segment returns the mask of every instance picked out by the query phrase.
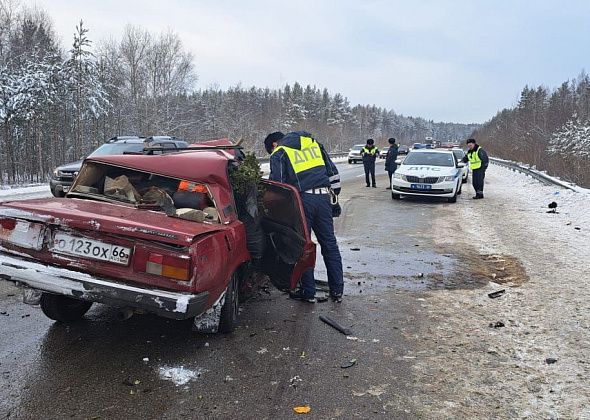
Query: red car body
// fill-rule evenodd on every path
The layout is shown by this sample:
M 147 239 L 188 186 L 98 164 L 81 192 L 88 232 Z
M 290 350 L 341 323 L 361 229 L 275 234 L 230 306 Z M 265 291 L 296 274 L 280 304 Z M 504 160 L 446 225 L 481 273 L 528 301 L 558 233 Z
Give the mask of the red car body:
M 235 279 L 240 281 L 251 258 L 247 245 L 245 225 L 238 219 L 236 203 L 229 176 L 229 167 L 236 164 L 233 154 L 216 148 L 218 141 L 208 150 L 187 150 L 170 153 L 105 156 L 86 160 L 67 198 L 53 198 L 6 202 L 0 205 L 0 277 L 46 294 L 65 296 L 69 299 L 91 302 L 99 302 L 119 307 L 156 313 L 169 318 L 182 319 L 201 315 L 221 301 Z M 280 289 L 294 288 L 303 272 L 315 264 L 315 248 L 306 225 L 303 208 L 297 190 L 288 185 L 265 180 L 263 227 L 269 244 L 264 255 L 263 269 Z M 131 175 L 143 174 L 150 179 L 164 180 L 169 184 L 182 182 L 197 186 L 205 192 L 217 218 L 200 222 L 172 216 L 158 209 L 116 200 L 90 185 L 100 185 L 112 173 Z

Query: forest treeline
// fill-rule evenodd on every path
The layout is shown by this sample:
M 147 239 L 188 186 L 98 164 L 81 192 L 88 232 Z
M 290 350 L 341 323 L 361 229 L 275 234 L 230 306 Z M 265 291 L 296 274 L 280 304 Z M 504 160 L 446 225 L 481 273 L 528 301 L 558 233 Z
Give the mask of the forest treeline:
M 437 122 L 398 114 L 392 110 L 372 105 L 351 105 L 346 97 L 323 88 L 292 83 L 276 89 L 236 86 L 225 89 L 213 87 L 197 88 L 198 62 L 186 48 L 177 34 L 171 31 L 156 34 L 135 26 L 126 26 L 121 38 L 92 42 L 89 32 L 82 21 L 77 27 L 70 46 L 66 48 L 59 43 L 49 15 L 41 9 L 27 9 L 10 0 L 0 0 L 0 184 L 30 181 L 44 181 L 55 166 L 84 156 L 110 137 L 117 135 L 174 135 L 190 141 L 226 137 L 236 140 L 243 138 L 245 147 L 263 155 L 262 140 L 270 131 L 304 129 L 309 131 L 331 151 L 345 151 L 353 144 L 374 138 L 378 145 L 385 145 L 387 137 L 394 136 L 402 143 L 409 144 L 431 136 L 444 141 L 465 139 L 478 125 Z
M 515 107 L 502 110 L 497 115 L 477 129 L 473 134 L 478 140 L 493 156 L 529 164 L 546 171 L 550 174 L 586 187 L 590 187 L 590 78 L 583 70 L 576 78 L 565 82 L 553 90 L 543 86 L 533 87 L 525 86 Z

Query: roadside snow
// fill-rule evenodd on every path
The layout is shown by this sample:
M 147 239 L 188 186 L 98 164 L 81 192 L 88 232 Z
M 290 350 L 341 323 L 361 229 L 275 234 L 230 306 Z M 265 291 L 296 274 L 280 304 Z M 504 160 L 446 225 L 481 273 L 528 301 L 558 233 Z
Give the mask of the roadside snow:
M 582 189 L 577 192 L 546 186 L 521 174 L 492 164 L 486 176 L 485 200 L 471 200 L 472 188 L 468 187 L 455 207 L 434 221 L 435 242 L 441 249 L 470 250 L 465 258 L 473 258 L 475 268 L 482 266 L 486 256 L 497 256 L 497 262 L 515 258 L 524 269 L 526 276 L 500 285 L 490 271 L 488 285 L 481 288 L 431 291 L 419 310 L 426 319 L 422 324 L 419 336 L 428 338 L 417 345 L 422 347 L 414 367 L 418 383 L 432 384 L 432 391 L 415 396 L 417 403 L 431 413 L 435 410 L 441 418 L 453 417 L 500 418 L 590 418 L 590 277 L 590 194 Z M 505 288 L 506 294 L 492 300 L 487 294 Z M 551 201 L 557 202 L 557 213 L 548 213 Z M 502 261 L 497 269 L 504 269 Z M 496 328 L 499 321 L 504 325 Z
M 36 185 L 28 186 L 14 186 L 0 185 L 0 197 L 13 196 L 17 196 L 19 195 L 36 193 L 47 192 L 49 191 L 49 184 L 44 184 L 40 185 Z

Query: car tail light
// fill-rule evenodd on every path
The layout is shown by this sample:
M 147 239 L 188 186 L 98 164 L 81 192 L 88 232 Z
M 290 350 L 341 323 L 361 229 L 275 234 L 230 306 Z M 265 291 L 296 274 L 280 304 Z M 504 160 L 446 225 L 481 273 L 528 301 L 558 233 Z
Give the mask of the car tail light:
M 190 273 L 190 259 L 187 257 L 180 257 L 170 256 L 154 253 L 150 253 L 146 262 L 145 272 L 148 273 L 183 281 L 188 281 Z
M 26 248 L 40 250 L 43 245 L 43 225 L 22 220 L 18 220 L 13 218 L 0 218 L 0 239 L 13 244 Z
M 2 237 L 10 231 L 14 230 L 16 226 L 16 219 L 10 218 L 0 218 L 0 237 Z

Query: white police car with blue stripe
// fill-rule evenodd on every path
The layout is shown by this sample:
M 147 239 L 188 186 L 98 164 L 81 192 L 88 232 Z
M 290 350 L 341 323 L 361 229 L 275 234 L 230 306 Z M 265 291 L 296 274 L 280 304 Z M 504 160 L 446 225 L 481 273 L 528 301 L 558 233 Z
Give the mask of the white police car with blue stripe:
M 419 149 L 415 149 L 410 151 L 403 161 L 398 161 L 399 166 L 392 178 L 392 199 L 400 199 L 402 195 L 429 196 L 447 198 L 449 202 L 456 202 L 457 196 L 461 194 L 462 178 L 464 163 L 458 161 L 451 150 Z

